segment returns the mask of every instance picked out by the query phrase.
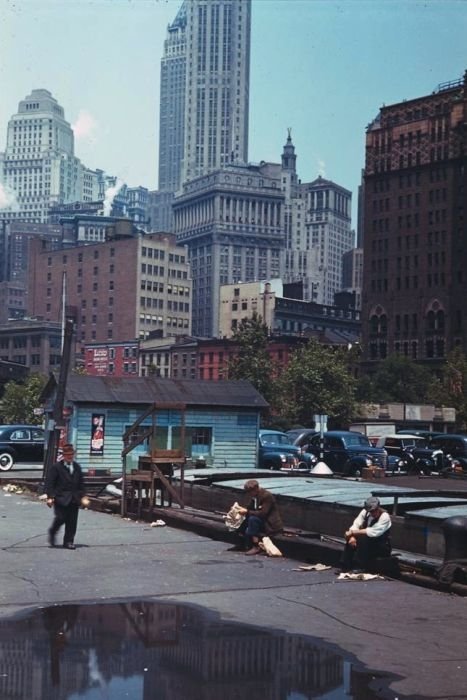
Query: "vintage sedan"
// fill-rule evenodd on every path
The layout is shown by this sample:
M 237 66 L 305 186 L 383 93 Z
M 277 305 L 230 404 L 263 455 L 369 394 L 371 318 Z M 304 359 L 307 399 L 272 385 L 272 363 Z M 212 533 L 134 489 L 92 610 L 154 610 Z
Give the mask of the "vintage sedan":
M 17 425 L 0 425 L 0 471 L 9 471 L 17 463 L 43 462 L 44 456 L 44 431 L 41 427 L 30 425 L 15 424 Z
M 305 453 L 300 447 L 292 444 L 288 435 L 280 431 L 263 429 L 259 431 L 258 448 L 258 467 L 262 469 L 267 469 L 281 471 L 309 471 L 317 461 L 314 455 Z

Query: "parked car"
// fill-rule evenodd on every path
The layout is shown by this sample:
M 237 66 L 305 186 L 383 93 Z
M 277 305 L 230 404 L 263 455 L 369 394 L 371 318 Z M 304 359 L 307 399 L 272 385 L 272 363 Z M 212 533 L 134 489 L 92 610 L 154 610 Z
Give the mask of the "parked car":
M 388 455 L 388 470 L 393 472 L 402 470 L 410 473 L 424 471 L 426 466 L 417 464 L 417 460 L 412 452 L 416 449 L 424 449 L 429 447 L 428 443 L 425 438 L 418 435 L 414 435 L 402 433 L 397 433 L 383 436 L 378 439 L 376 446 L 385 449 Z
M 444 434 L 427 430 L 409 429 L 404 429 L 402 430 L 397 430 L 396 435 L 410 435 L 424 438 L 429 444 L 433 438 Z
M 274 470 L 298 470 L 303 471 L 311 468 L 317 460 L 313 455 L 303 453 L 300 447 L 292 444 L 287 434 L 279 431 L 269 430 L 264 429 L 259 431 L 258 458 L 258 468 Z
M 291 430 L 286 433 L 289 437 L 294 445 L 296 445 L 302 448 L 306 448 L 310 441 L 311 437 L 317 434 L 316 429 L 304 428 L 302 429 L 295 429 Z
M 360 476 L 364 467 L 375 466 L 386 469 L 388 461 L 387 452 L 382 448 L 372 446 L 368 438 L 361 433 L 349 431 L 328 431 L 323 434 L 323 460 L 332 471 L 347 476 Z M 309 449 L 315 456 L 320 456 L 320 434 L 318 433 L 310 438 Z
M 9 471 L 16 463 L 25 462 L 42 462 L 44 458 L 44 430 L 37 426 L 16 424 L 18 425 L 0 425 L 0 471 Z
M 447 474 L 451 472 L 457 473 L 462 472 L 467 473 L 467 435 L 457 434 L 438 434 L 432 439 L 427 447 L 423 448 L 415 448 L 412 453 L 416 459 L 424 461 L 428 470 L 441 472 Z

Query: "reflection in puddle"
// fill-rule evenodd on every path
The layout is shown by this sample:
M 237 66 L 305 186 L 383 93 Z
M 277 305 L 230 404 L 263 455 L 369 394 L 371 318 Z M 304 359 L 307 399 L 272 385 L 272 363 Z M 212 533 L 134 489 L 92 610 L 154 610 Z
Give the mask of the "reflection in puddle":
M 237 700 L 307 700 L 311 698 L 370 700 L 382 697 L 368 687 L 376 676 L 356 670 L 350 662 L 308 637 L 222 621 L 216 615 L 195 607 L 165 603 L 132 602 L 118 604 L 74 605 L 55 606 L 34 611 L 27 616 L 0 621 L 0 695 L 1 699 L 30 700 Z

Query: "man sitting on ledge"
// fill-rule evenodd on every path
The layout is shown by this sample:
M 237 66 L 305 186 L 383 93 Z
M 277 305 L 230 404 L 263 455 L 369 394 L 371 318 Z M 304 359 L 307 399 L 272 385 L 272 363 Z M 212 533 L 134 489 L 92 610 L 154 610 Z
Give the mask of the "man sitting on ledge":
M 283 524 L 275 498 L 270 492 L 263 488 L 261 488 L 256 480 L 248 480 L 244 485 L 244 490 L 251 499 L 248 507 L 239 509 L 246 517 L 241 529 L 244 533 L 250 548 L 245 552 L 248 556 L 258 554 L 262 551 L 259 546 L 260 539 L 265 535 L 272 535 L 281 532 L 283 528 Z
M 351 526 L 345 533 L 346 542 L 342 560 L 342 572 L 352 571 L 356 573 L 367 572 L 376 558 L 390 557 L 391 553 L 390 531 L 391 521 L 389 514 L 382 508 L 378 497 L 368 497 L 365 502 L 363 508 Z

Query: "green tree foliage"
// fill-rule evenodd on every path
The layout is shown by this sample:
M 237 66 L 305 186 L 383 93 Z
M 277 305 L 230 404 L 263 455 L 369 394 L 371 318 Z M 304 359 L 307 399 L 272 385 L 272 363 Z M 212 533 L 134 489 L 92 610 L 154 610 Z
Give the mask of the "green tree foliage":
M 299 425 L 308 426 L 312 424 L 314 414 L 325 414 L 329 416 L 329 427 L 346 427 L 353 417 L 355 402 L 355 380 L 350 369 L 348 351 L 343 349 L 331 349 L 312 340 L 300 347 L 293 353 L 287 366 L 279 379 L 280 389 L 280 413 L 288 420 L 290 425 Z
M 42 417 L 34 415 L 33 409 L 40 407 L 39 396 L 47 381 L 44 376 L 37 374 L 30 374 L 24 382 L 19 382 L 11 381 L 6 384 L 3 396 L 1 402 L 1 411 L 4 421 L 8 423 L 16 423 L 39 424 L 42 422 Z
M 239 350 L 236 356 L 229 362 L 228 371 L 229 379 L 242 379 L 249 380 L 268 402 L 274 398 L 273 380 L 274 368 L 273 362 L 268 352 L 268 329 L 259 315 L 255 314 L 250 318 L 243 319 L 233 334 L 233 340 L 239 345 Z
M 455 408 L 456 412 L 456 423 L 462 431 L 467 429 L 467 358 L 461 348 L 457 348 L 448 355 L 446 365 L 444 369 L 443 379 L 432 387 L 430 393 L 430 398 L 433 403 L 440 406 L 447 406 Z
M 360 401 L 384 403 L 390 402 L 411 403 L 424 403 L 429 402 L 435 381 L 430 371 L 405 356 L 391 355 L 380 363 L 376 371 L 371 377 L 365 376 L 358 383 L 357 397 Z

